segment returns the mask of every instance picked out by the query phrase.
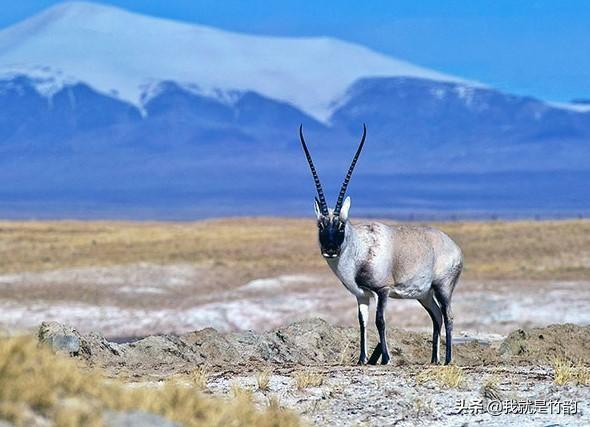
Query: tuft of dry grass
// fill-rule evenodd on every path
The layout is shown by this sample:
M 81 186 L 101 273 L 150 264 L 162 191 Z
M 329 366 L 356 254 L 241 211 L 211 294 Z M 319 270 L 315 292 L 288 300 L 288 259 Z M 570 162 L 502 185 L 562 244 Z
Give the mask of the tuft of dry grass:
M 107 410 L 120 411 L 139 410 L 157 414 L 186 426 L 210 425 L 215 426 L 235 425 L 254 426 L 296 426 L 300 424 L 298 418 L 290 412 L 270 406 L 259 412 L 249 398 L 242 394 L 228 400 L 203 396 L 195 387 L 169 381 L 160 387 L 130 387 L 117 380 L 106 380 L 99 371 L 84 368 L 71 359 L 53 353 L 48 349 L 40 346 L 30 337 L 13 338 L 0 339 L 0 419 L 5 419 L 18 425 L 30 425 L 33 419 L 43 419 L 60 426 L 97 426 L 102 424 L 102 413 Z
M 197 389 L 202 390 L 206 390 L 207 386 L 210 375 L 210 367 L 206 364 L 202 364 L 192 371 L 189 375 L 191 382 Z
M 265 392 L 269 390 L 270 388 L 270 382 L 272 371 L 268 369 L 265 369 L 257 374 L 256 377 L 257 384 L 258 390 Z
M 577 384 L 579 385 L 583 385 L 587 386 L 590 385 L 590 368 L 586 366 L 578 366 L 577 379 Z
M 481 392 L 482 396 L 486 399 L 499 401 L 500 400 L 504 400 L 503 393 L 500 388 L 500 379 L 496 376 L 490 376 L 486 381 L 481 388 Z
M 554 374 L 554 383 L 558 385 L 564 385 L 570 383 L 580 385 L 590 385 L 590 368 L 587 367 L 581 364 L 574 364 L 571 360 L 558 357 L 556 357 L 551 360 Z
M 254 397 L 253 394 L 252 390 L 242 387 L 239 383 L 235 382 L 233 382 L 230 387 L 231 395 L 235 398 L 239 400 L 248 401 L 252 402 Z
M 430 382 L 434 382 L 440 386 L 446 388 L 458 388 L 463 385 L 464 381 L 463 369 L 455 365 L 448 365 L 446 366 L 437 366 L 428 368 L 419 373 L 416 377 L 416 381 L 418 384 L 422 384 Z
M 569 360 L 557 357 L 552 360 L 552 362 L 554 373 L 554 383 L 558 385 L 563 385 L 573 381 L 575 377 L 573 364 Z
M 276 395 L 272 395 L 267 398 L 267 406 L 272 409 L 276 411 L 282 409 L 280 398 Z
M 324 381 L 324 374 L 310 370 L 304 370 L 295 372 L 294 377 L 297 389 L 302 390 L 311 387 L 318 387 L 322 385 Z

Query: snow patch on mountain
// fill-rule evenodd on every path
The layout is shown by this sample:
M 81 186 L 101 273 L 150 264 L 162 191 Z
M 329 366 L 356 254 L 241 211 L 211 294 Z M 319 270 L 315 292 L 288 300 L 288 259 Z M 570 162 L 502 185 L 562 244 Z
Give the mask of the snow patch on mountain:
M 571 103 L 557 102 L 546 102 L 547 105 L 554 108 L 564 109 L 576 112 L 583 113 L 590 113 L 590 105 L 584 104 Z

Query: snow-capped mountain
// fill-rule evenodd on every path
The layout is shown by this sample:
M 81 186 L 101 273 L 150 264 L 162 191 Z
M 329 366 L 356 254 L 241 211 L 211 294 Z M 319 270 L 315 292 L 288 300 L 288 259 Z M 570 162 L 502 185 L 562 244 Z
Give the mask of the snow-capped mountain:
M 361 46 L 329 38 L 287 38 L 252 36 L 134 14 L 114 7 L 81 2 L 61 4 L 0 33 L 0 70 L 5 73 L 22 74 L 36 77 L 38 88 L 47 94 L 54 93 L 67 83 L 84 82 L 102 94 L 110 94 L 141 108 L 161 81 L 175 81 L 191 91 L 231 102 L 233 91 L 252 91 L 269 98 L 288 103 L 319 120 L 327 120 L 334 104 L 350 85 L 360 77 L 383 76 L 409 76 L 453 82 L 464 81 L 379 54 Z
M 113 7 L 79 2 L 61 4 L 0 32 L 0 216 L 76 216 L 185 217 L 220 214 L 300 214 L 306 212 L 314 190 L 298 143 L 297 128 L 302 122 L 328 194 L 336 192 L 365 121 L 369 129 L 366 147 L 351 184 L 357 212 L 371 214 L 460 212 L 466 214 L 552 214 L 590 212 L 585 183 L 590 173 L 590 106 L 564 105 L 504 93 L 483 85 L 422 68 L 372 51 L 362 46 L 327 38 L 280 38 L 247 35 L 138 15 Z

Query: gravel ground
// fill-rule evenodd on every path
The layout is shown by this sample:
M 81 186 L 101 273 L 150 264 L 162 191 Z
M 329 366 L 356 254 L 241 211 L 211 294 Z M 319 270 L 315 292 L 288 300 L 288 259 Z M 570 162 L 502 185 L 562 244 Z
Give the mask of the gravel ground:
M 278 401 L 281 406 L 292 409 L 313 425 L 543 425 L 587 425 L 590 417 L 590 327 L 570 324 L 514 330 L 504 340 L 486 340 L 468 336 L 454 346 L 456 366 L 429 366 L 430 334 L 391 329 L 388 337 L 393 362 L 387 366 L 353 366 L 357 350 L 357 331 L 353 328 L 334 326 L 320 319 L 308 319 L 270 331 L 257 333 L 252 331 L 223 333 L 210 328 L 181 335 L 150 336 L 137 341 L 122 343 L 109 342 L 96 333 L 81 334 L 71 327 L 55 323 L 44 323 L 39 330 L 39 339 L 92 365 L 101 367 L 110 376 L 123 378 L 134 387 L 157 387 L 171 380 L 195 385 L 195 373 L 200 371 L 207 393 L 222 396 L 248 391 L 259 405 L 267 405 L 272 400 Z M 576 374 L 569 374 L 561 386 L 555 379 L 558 373 L 553 361 L 571 361 Z M 376 334 L 370 334 L 369 343 L 375 346 Z M 264 376 L 268 376 L 268 385 L 264 385 Z
M 253 390 L 256 401 L 264 405 L 270 396 L 275 396 L 283 406 L 293 409 L 314 425 L 467 425 L 479 424 L 495 426 L 510 425 L 588 425 L 590 414 L 590 388 L 586 386 L 557 386 L 552 383 L 552 371 L 546 367 L 484 367 L 464 368 L 464 381 L 459 388 L 444 388 L 433 380 L 418 384 L 416 378 L 424 368 L 418 366 L 376 367 L 335 367 L 316 370 L 324 376 L 323 385 L 298 390 L 292 375 L 279 369 L 271 378 L 268 392 L 257 391 L 256 375 L 220 375 L 209 381 L 208 387 L 214 395 L 226 395 L 236 384 L 243 388 Z M 498 398 L 492 402 L 487 396 L 484 385 L 488 381 L 497 381 Z

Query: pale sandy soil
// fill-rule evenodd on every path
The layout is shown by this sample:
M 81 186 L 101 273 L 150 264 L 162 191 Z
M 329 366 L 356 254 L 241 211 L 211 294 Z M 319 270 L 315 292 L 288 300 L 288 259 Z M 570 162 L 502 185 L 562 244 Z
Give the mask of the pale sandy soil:
M 312 317 L 321 317 L 335 324 L 356 325 L 356 301 L 326 267 L 324 272 L 281 275 L 256 279 L 232 287 L 202 288 L 201 283 L 208 280 L 214 272 L 204 266 L 185 264 L 169 264 L 138 263 L 105 267 L 80 267 L 39 272 L 0 274 L 0 327 L 24 330 L 34 328 L 43 320 L 53 320 L 77 326 L 82 331 L 97 330 L 110 337 L 124 337 L 173 332 L 181 333 L 210 326 L 222 331 L 252 329 L 267 330 L 294 320 Z M 507 280 L 463 279 L 454 294 L 455 329 L 458 335 L 501 336 L 518 327 L 539 326 L 555 323 L 590 324 L 590 282 L 553 280 Z M 426 331 L 430 329 L 430 321 L 426 313 L 415 300 L 392 300 L 388 307 L 388 317 L 391 325 L 413 330 Z

